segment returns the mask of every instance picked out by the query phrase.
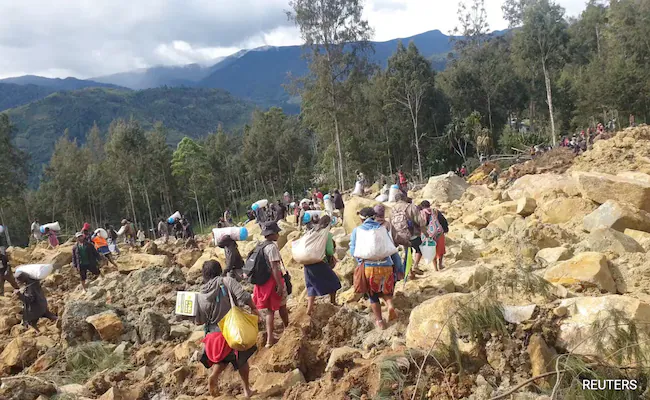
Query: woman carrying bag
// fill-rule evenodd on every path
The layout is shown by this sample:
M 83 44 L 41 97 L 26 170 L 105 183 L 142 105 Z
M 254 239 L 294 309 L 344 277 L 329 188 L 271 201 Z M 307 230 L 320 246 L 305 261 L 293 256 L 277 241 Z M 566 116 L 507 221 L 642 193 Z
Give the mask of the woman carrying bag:
M 205 349 L 201 361 L 207 369 L 217 364 L 209 378 L 209 391 L 211 396 L 215 397 L 219 396 L 218 385 L 219 376 L 230 363 L 239 373 L 243 382 L 244 395 L 248 398 L 254 394 L 249 383 L 249 370 L 248 360 L 258 348 L 253 344 L 250 348 L 243 350 L 234 350 L 227 340 L 228 332 L 222 332 L 222 328 L 228 329 L 224 322 L 229 325 L 229 317 L 236 308 L 239 313 L 238 307 L 248 304 L 253 314 L 257 316 L 258 312 L 251 297 L 236 280 L 226 277 L 222 277 L 221 265 L 216 261 L 210 261 L 203 263 L 202 272 L 204 284 L 197 298 L 198 305 L 195 320 L 196 324 L 204 324 L 206 335 L 204 341 Z

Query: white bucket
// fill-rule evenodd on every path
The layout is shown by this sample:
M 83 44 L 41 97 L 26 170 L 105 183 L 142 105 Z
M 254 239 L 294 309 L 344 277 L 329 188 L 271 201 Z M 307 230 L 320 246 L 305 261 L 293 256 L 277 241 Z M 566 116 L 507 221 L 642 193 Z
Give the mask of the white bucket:
M 229 236 L 232 240 L 239 241 L 245 241 L 248 237 L 248 230 L 244 227 L 228 227 L 224 228 L 216 228 L 212 230 L 215 245 L 225 236 Z
M 102 228 L 99 228 L 94 231 L 94 234 L 99 236 L 103 238 L 104 239 L 108 239 L 108 234 L 106 230 Z
M 52 222 L 54 223 L 50 223 L 43 225 L 41 225 L 40 228 L 41 233 L 45 233 L 45 231 L 48 227 L 51 231 L 55 231 L 58 232 L 61 230 L 60 226 L 58 222 Z
M 171 215 L 168 219 L 168 223 L 173 223 L 177 220 L 181 218 L 181 215 L 179 211 L 176 211 L 175 213 Z
M 398 186 L 396 185 L 392 185 L 389 191 L 388 200 L 390 202 L 395 202 L 397 194 L 401 192 Z

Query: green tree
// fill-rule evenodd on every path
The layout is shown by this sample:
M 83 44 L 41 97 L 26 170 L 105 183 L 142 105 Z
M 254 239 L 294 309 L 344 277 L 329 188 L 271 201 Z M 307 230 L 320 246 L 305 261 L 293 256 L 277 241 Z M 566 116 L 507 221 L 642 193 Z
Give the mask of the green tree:
M 185 137 L 181 141 L 173 153 L 171 167 L 173 175 L 179 179 L 192 194 L 195 202 L 198 217 L 201 230 L 203 230 L 203 222 L 199 198 L 199 195 L 211 181 L 209 173 L 209 167 L 205 151 L 203 147 L 192 139 Z
M 2 113 L 0 116 L 0 153 L 2 156 L 0 158 L 0 221 L 6 229 L 4 233 L 7 238 L 7 242 L 11 245 L 11 239 L 9 233 L 9 229 L 5 219 L 4 207 L 12 200 L 21 197 L 24 190 L 27 179 L 27 156 L 13 145 L 11 141 L 13 128 L 11 123 L 7 114 Z

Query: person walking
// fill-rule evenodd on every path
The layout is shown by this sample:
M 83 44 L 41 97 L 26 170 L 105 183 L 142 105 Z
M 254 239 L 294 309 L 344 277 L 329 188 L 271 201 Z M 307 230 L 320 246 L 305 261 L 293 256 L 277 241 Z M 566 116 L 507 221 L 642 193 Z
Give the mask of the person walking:
M 262 252 L 265 267 L 270 273 L 269 279 L 264 282 L 254 284 L 253 298 L 258 309 L 266 311 L 265 319 L 267 334 L 267 340 L 266 347 L 272 347 L 276 342 L 274 334 L 274 323 L 275 313 L 278 312 L 286 329 L 289 323 L 289 317 L 286 305 L 288 294 L 286 285 L 283 277 L 281 265 L 282 261 L 278 247 L 276 243 L 279 237 L 280 227 L 274 222 L 267 222 L 264 226 L 261 234 L 265 237 L 265 241 L 258 245 L 255 251 Z
M 45 229 L 44 235 L 48 238 L 48 244 L 50 248 L 54 249 L 59 246 L 59 241 L 56 232 L 56 231 L 51 230 L 49 227 Z
M 274 209 L 274 217 L 275 222 L 278 222 L 286 219 L 287 208 L 283 205 L 282 200 L 278 200 L 276 204 L 273 205 Z
M 224 250 L 226 262 L 226 268 L 224 272 L 225 275 L 238 281 L 238 282 L 243 280 L 243 273 L 244 261 L 239 251 L 237 242 L 227 235 L 223 235 L 216 245 Z
M 107 231 L 108 237 L 107 241 L 109 246 L 109 250 L 113 253 L 120 254 L 119 248 L 117 243 L 118 241 L 118 235 L 113 226 L 107 223 L 105 225 L 105 230 Z
M 112 264 L 115 268 L 119 268 L 117 265 L 112 258 L 111 252 L 109 248 L 108 241 L 107 239 L 101 236 L 99 228 L 93 233 L 91 237 L 91 241 L 95 248 L 102 258 L 107 260 L 107 262 Z
M 411 203 L 407 201 L 407 197 L 402 193 L 397 193 L 395 197 L 396 203 L 392 210 L 391 220 L 391 224 L 397 232 L 396 244 L 404 246 L 406 250 L 406 261 L 404 264 L 408 266 L 408 258 L 413 256 L 413 262 L 412 267 L 409 272 L 409 279 L 415 279 L 416 272 L 420 272 L 418 268 L 422 255 L 420 247 L 422 243 L 421 234 L 424 225 L 421 220 L 419 211 L 417 207 Z
M 42 239 L 42 235 L 40 230 L 40 226 L 39 219 L 35 218 L 31 225 L 30 231 L 34 240 L 35 240 L 36 245 Z
M 333 191 L 333 198 L 334 208 L 339 211 L 340 217 L 343 222 L 345 205 L 344 202 L 343 197 L 338 189 L 337 189 Z
M 164 243 L 168 243 L 169 239 L 169 230 L 167 222 L 164 218 L 160 218 L 159 222 L 157 226 L 158 231 L 158 235 L 162 238 Z
M 219 397 L 219 377 L 229 364 L 239 373 L 243 384 L 244 395 L 247 399 L 256 393 L 250 388 L 249 375 L 250 371 L 248 360 L 257 350 L 256 346 L 244 351 L 237 351 L 230 348 L 221 331 L 218 324 L 231 309 L 229 292 L 235 302 L 235 306 L 240 307 L 247 305 L 251 310 L 253 314 L 260 316 L 251 297 L 236 280 L 223 276 L 221 265 L 216 261 L 211 260 L 205 262 L 202 267 L 203 285 L 197 297 L 198 306 L 195 320 L 195 324 L 203 324 L 206 335 L 204 341 L 205 350 L 201 361 L 207 369 L 215 366 L 209 378 L 209 394 L 214 397 Z
M 425 234 L 430 240 L 434 240 L 436 244 L 436 252 L 434 260 L 434 266 L 437 272 L 443 269 L 443 258 L 446 253 L 445 238 L 445 234 L 449 232 L 448 221 L 440 211 L 436 209 L 432 209 L 430 202 L 425 200 L 420 205 L 421 213 L 427 227 Z
M 325 258 L 319 263 L 308 265 L 304 265 L 304 275 L 308 297 L 307 314 L 312 315 L 316 297 L 329 295 L 330 302 L 336 306 L 336 293 L 342 287 L 339 279 L 333 270 L 336 264 L 336 259 L 334 258 L 335 246 L 333 236 L 329 231 L 331 219 L 327 214 L 317 220 L 318 221 L 311 230 L 314 233 L 327 231 L 327 240 L 325 250 Z
M 87 277 L 87 273 L 90 272 L 97 276 L 101 274 L 97 264 L 100 259 L 100 255 L 97 251 L 94 246 L 85 240 L 83 233 L 79 232 L 75 233 L 76 244 L 73 248 L 73 252 L 72 263 L 74 268 L 78 270 L 81 279 L 81 283 L 84 293 L 87 289 L 86 284 Z
M 146 238 L 145 234 L 142 228 L 140 228 L 137 233 L 137 240 L 138 244 L 140 247 L 144 247 Z
M 37 325 L 40 318 L 46 318 L 52 321 L 57 321 L 57 316 L 49 311 L 47 299 L 43 291 L 39 280 L 34 279 L 23 273 L 19 273 L 16 277 L 16 282 L 21 286 L 17 294 L 18 298 L 23 302 L 23 325 L 27 327 L 32 327 L 36 332 L 40 332 Z
M 395 277 L 394 264 L 390 256 L 378 261 L 363 259 L 355 257 L 357 264 L 363 266 L 365 278 L 367 282 L 367 291 L 365 294 L 368 296 L 377 328 L 381 330 L 386 329 L 386 322 L 383 318 L 380 301 L 381 298 L 386 302 L 388 309 L 388 322 L 397 318 L 397 314 L 393 302 L 393 295 L 395 283 Z M 362 224 L 354 229 L 350 238 L 350 254 L 354 257 L 355 251 L 358 245 L 366 245 L 357 242 L 357 235 L 359 230 L 383 230 L 388 237 L 389 234 L 380 223 L 375 220 L 376 215 L 373 208 L 367 207 L 361 210 L 359 214 Z
M 388 232 L 394 243 L 397 247 L 396 239 L 397 241 L 397 232 L 394 228 L 390 222 L 385 219 L 385 206 L 382 204 L 378 204 L 373 207 L 373 211 L 375 212 L 375 221 L 382 225 Z M 404 265 L 398 252 L 391 255 L 391 259 L 395 268 L 395 281 L 397 282 L 403 280 L 405 274 Z

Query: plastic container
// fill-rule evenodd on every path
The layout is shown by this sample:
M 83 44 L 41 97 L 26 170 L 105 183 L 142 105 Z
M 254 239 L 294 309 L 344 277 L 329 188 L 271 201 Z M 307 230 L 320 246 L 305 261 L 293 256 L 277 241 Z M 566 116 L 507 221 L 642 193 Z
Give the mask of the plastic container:
M 53 264 L 29 264 L 25 265 L 17 266 L 14 276 L 18 276 L 22 274 L 27 274 L 31 279 L 41 280 L 45 278 L 52 273 L 53 269 Z
M 56 222 L 45 224 L 40 226 L 40 232 L 44 234 L 46 229 L 48 228 L 52 231 L 54 231 L 59 232 L 61 229 L 59 224 L 58 221 Z
M 429 263 L 433 261 L 435 257 L 436 251 L 436 242 L 431 240 L 430 241 L 426 241 L 422 244 L 420 245 L 420 249 L 422 254 L 422 258 L 424 259 L 426 263 Z
M 108 239 L 108 235 L 107 231 L 102 228 L 99 228 L 94 231 L 95 235 L 97 235 L 105 239 Z
M 3 234 L 5 229 L 3 225 L 0 225 L 0 234 Z
M 257 205 L 259 207 L 263 208 L 268 206 L 268 200 L 266 199 L 262 199 L 264 200 L 260 200 L 254 203 L 253 206 Z
M 395 202 L 397 194 L 401 192 L 398 185 L 392 185 L 389 191 L 388 201 L 391 202 Z
M 181 215 L 179 211 L 177 211 L 169 217 L 167 221 L 168 221 L 169 224 L 173 224 L 174 223 L 181 218 Z
M 244 227 L 227 227 L 223 228 L 214 228 L 212 231 L 214 239 L 215 246 L 223 237 L 227 235 L 232 239 L 236 241 L 245 241 L 248 237 L 248 230 Z

